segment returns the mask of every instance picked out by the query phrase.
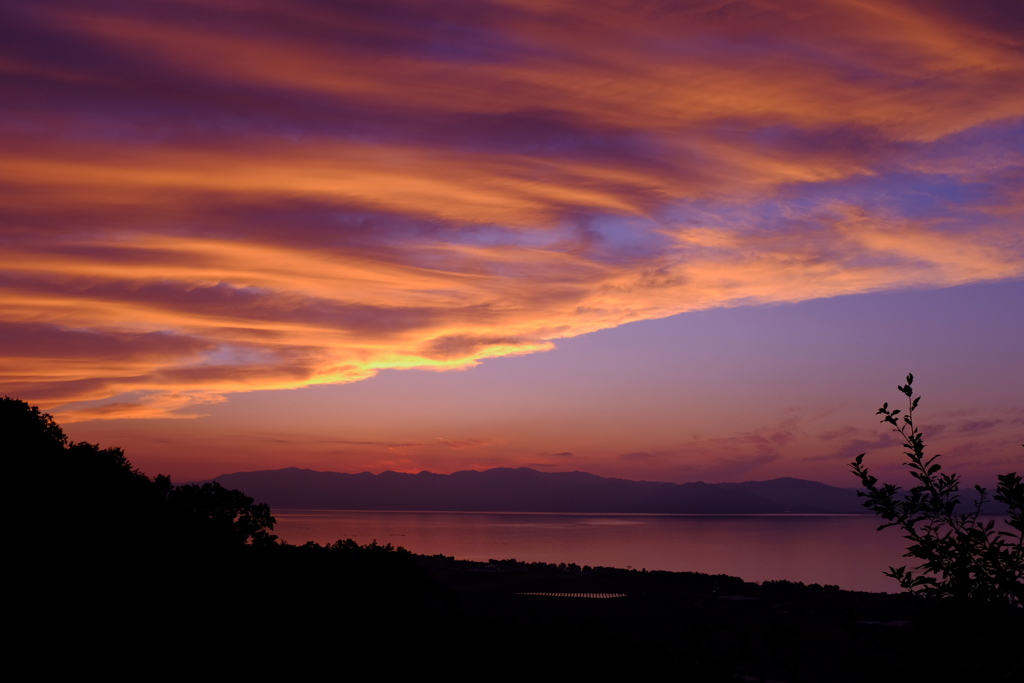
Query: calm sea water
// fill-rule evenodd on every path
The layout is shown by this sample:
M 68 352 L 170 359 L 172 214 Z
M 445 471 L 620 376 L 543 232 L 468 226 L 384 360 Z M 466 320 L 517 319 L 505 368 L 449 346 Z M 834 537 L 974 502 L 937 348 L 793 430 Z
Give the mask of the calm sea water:
M 375 540 L 404 547 L 417 554 L 442 554 L 469 560 L 509 559 L 655 570 L 688 571 L 739 576 L 748 581 L 785 580 L 837 585 L 844 589 L 879 592 L 899 592 L 898 584 L 881 573 L 891 565 L 901 566 L 909 561 L 902 557 L 906 543 L 896 528 L 876 531 L 878 522 L 872 516 L 852 515 L 811 516 L 805 515 L 710 516 L 342 511 L 275 510 L 277 534 L 289 543 L 328 543 L 349 537 L 362 544 Z

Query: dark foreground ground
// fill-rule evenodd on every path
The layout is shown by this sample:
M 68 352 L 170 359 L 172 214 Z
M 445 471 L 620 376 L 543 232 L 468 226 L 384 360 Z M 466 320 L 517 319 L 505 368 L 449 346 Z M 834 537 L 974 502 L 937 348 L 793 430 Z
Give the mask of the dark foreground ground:
M 275 540 L 270 509 L 240 492 L 214 484 L 174 486 L 168 477 L 149 478 L 135 469 L 119 449 L 68 441 L 51 417 L 17 399 L 0 398 L 0 425 L 15 472 L 4 481 L 14 500 L 4 611 L 9 668 L 18 679 L 298 681 L 313 680 L 516 680 L 637 680 L 915 683 L 1024 681 L 1024 609 L 926 603 L 907 596 L 844 592 L 835 588 L 778 582 L 754 585 L 733 577 L 501 562 L 479 564 L 442 557 L 418 557 L 400 549 L 343 541 L 327 546 L 292 546 Z M 585 598 L 565 595 L 614 594 L 621 597 Z
M 348 543 L 329 548 L 289 546 L 192 555 L 128 552 L 89 553 L 88 563 L 65 556 L 63 564 L 40 569 L 48 586 L 22 623 L 23 641 L 46 646 L 38 665 L 55 673 L 97 673 L 116 678 L 160 671 L 174 677 L 197 673 L 234 680 L 427 677 L 456 679 L 589 677 L 697 681 L 902 681 L 1024 681 L 1022 611 L 923 604 L 905 595 L 868 594 L 785 582 L 750 584 L 734 577 L 502 562 L 483 564 Z M 528 594 L 622 594 L 604 599 Z
M 464 617 L 508 634 L 522 651 L 547 651 L 552 658 L 563 656 L 593 664 L 593 672 L 644 673 L 653 676 L 669 671 L 682 680 L 873 681 L 1024 681 L 1024 634 L 1021 610 L 984 610 L 922 604 L 908 596 L 849 592 L 830 587 L 782 582 L 751 584 L 734 577 L 600 568 L 584 572 L 579 567 L 501 562 L 485 565 L 440 558 L 420 558 L 435 581 L 455 594 Z M 620 594 L 624 597 L 594 598 L 574 597 L 585 594 Z

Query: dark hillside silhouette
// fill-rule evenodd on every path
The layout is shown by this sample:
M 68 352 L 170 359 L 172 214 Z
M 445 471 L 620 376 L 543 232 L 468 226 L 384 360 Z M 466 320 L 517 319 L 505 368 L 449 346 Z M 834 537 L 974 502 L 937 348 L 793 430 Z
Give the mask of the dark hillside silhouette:
M 174 487 L 167 476 L 159 476 L 152 480 L 133 467 L 120 448 L 104 448 L 84 442 L 70 442 L 51 417 L 19 400 L 3 397 L 0 401 L 0 421 L 12 447 L 11 454 L 23 478 L 37 477 L 46 482 L 44 514 L 51 531 L 67 547 L 102 549 L 104 553 L 184 551 L 190 547 L 226 547 L 271 541 L 274 522 L 267 505 L 254 505 L 252 498 L 214 483 L 197 486 Z
M 212 668 L 224 675 L 289 675 L 306 654 L 332 652 L 343 639 L 373 655 L 387 642 L 370 640 L 370 634 L 401 633 L 412 642 L 413 630 L 428 630 L 423 609 L 427 578 L 410 553 L 388 545 L 359 546 L 351 541 L 298 547 L 276 542 L 270 509 L 241 492 L 213 483 L 175 487 L 167 476 L 148 477 L 134 468 L 120 449 L 70 442 L 52 418 L 18 399 L 0 398 L 0 428 L 18 472 L 14 484 L 34 493 L 23 533 L 28 539 L 15 590 L 31 599 L 14 617 L 25 633 L 50 633 L 45 646 L 76 671 L 102 665 L 106 676 L 160 667 L 168 672 Z M 264 648 L 272 648 L 282 659 L 264 659 Z
M 121 449 L 69 442 L 51 418 L 19 400 L 0 399 L 0 427 L 20 472 L 13 485 L 34 493 L 42 516 L 28 515 L 27 532 L 33 542 L 12 550 L 14 649 L 31 653 L 45 672 L 78 677 L 101 671 L 103 677 L 215 677 L 289 680 L 334 675 L 340 661 L 357 676 L 373 667 L 397 677 L 443 670 L 456 676 L 536 677 L 539 671 L 596 678 L 677 676 L 693 682 L 764 680 L 843 683 L 929 680 L 1017 681 L 1021 674 L 1021 610 L 950 611 L 908 595 L 871 595 L 781 581 L 755 585 L 734 577 L 499 561 L 487 565 L 438 556 L 418 557 L 387 544 L 359 545 L 348 539 L 328 545 L 291 546 L 273 539 L 271 510 L 241 493 L 213 484 L 173 487 L 167 477 L 149 478 L 132 467 Z M 549 597 L 593 592 L 625 595 L 603 600 Z

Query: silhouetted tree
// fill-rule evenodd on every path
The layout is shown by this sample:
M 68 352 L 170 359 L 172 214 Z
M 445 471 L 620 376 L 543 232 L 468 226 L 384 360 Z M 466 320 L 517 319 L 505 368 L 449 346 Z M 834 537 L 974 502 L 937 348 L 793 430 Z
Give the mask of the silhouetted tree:
M 0 399 L 0 425 L 2 425 L 2 437 L 15 456 L 30 453 L 43 457 L 55 457 L 61 454 L 67 445 L 67 438 L 51 416 L 40 412 L 38 407 L 30 406 L 23 401 L 6 396 Z
M 883 404 L 876 414 L 883 415 L 882 422 L 891 424 L 903 440 L 907 460 L 904 464 L 918 484 L 901 496 L 899 487 L 893 484 L 880 484 L 863 463 L 864 453 L 858 456 L 850 467 L 866 489 L 858 494 L 868 499 L 863 504 L 886 522 L 878 528 L 901 527 L 910 543 L 905 557 L 920 559 L 920 564 L 913 572 L 904 567 L 891 567 L 885 574 L 897 580 L 905 590 L 924 595 L 989 603 L 1005 603 L 1021 606 L 1024 602 L 1024 484 L 1017 473 L 1000 474 L 994 498 L 1008 507 L 1007 524 L 1017 532 L 995 529 L 995 520 L 983 521 L 980 514 L 988 498 L 986 489 L 975 485 L 977 498 L 968 512 L 958 512 L 960 476 L 943 473 L 937 455 L 925 457 L 923 435 L 914 423 L 913 414 L 921 399 L 912 390 L 913 374 L 907 374 L 906 385 L 897 387 L 909 400 L 906 413 Z
M 255 504 L 252 498 L 239 491 L 227 489 L 217 483 L 174 487 L 168 476 L 158 475 L 153 481 L 133 466 L 120 448 L 104 448 L 84 442 L 70 442 L 51 416 L 20 400 L 7 397 L 0 399 L 0 433 L 11 449 L 17 476 L 26 485 L 44 483 L 32 502 L 43 505 L 41 534 L 56 537 L 84 552 L 88 549 L 110 553 L 115 549 L 123 553 L 147 547 L 174 546 L 228 547 L 272 544 L 276 538 L 272 533 L 275 521 L 267 504 Z
M 267 504 L 255 504 L 252 498 L 237 490 L 226 488 L 216 482 L 210 482 L 200 485 L 185 485 L 167 490 L 167 499 L 172 508 L 182 512 L 197 525 L 197 530 L 203 534 L 206 541 L 221 545 L 236 546 L 249 544 L 258 545 L 272 544 L 277 537 L 270 533 L 276 522 Z M 167 479 L 156 482 L 158 486 L 166 487 Z

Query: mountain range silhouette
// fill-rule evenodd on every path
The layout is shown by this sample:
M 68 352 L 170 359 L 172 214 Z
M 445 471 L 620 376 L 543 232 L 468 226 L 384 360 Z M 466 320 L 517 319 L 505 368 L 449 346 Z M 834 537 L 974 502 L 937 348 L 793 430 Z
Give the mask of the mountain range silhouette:
M 234 473 L 217 476 L 214 481 L 270 504 L 272 508 L 374 510 L 694 514 L 866 514 L 854 490 L 828 486 L 819 482 L 790 478 L 756 482 L 710 484 L 702 482 L 680 484 L 607 478 L 584 472 L 542 472 L 529 468 L 496 468 L 483 471 L 459 471 L 451 474 L 386 472 L 350 474 L 293 468 Z

